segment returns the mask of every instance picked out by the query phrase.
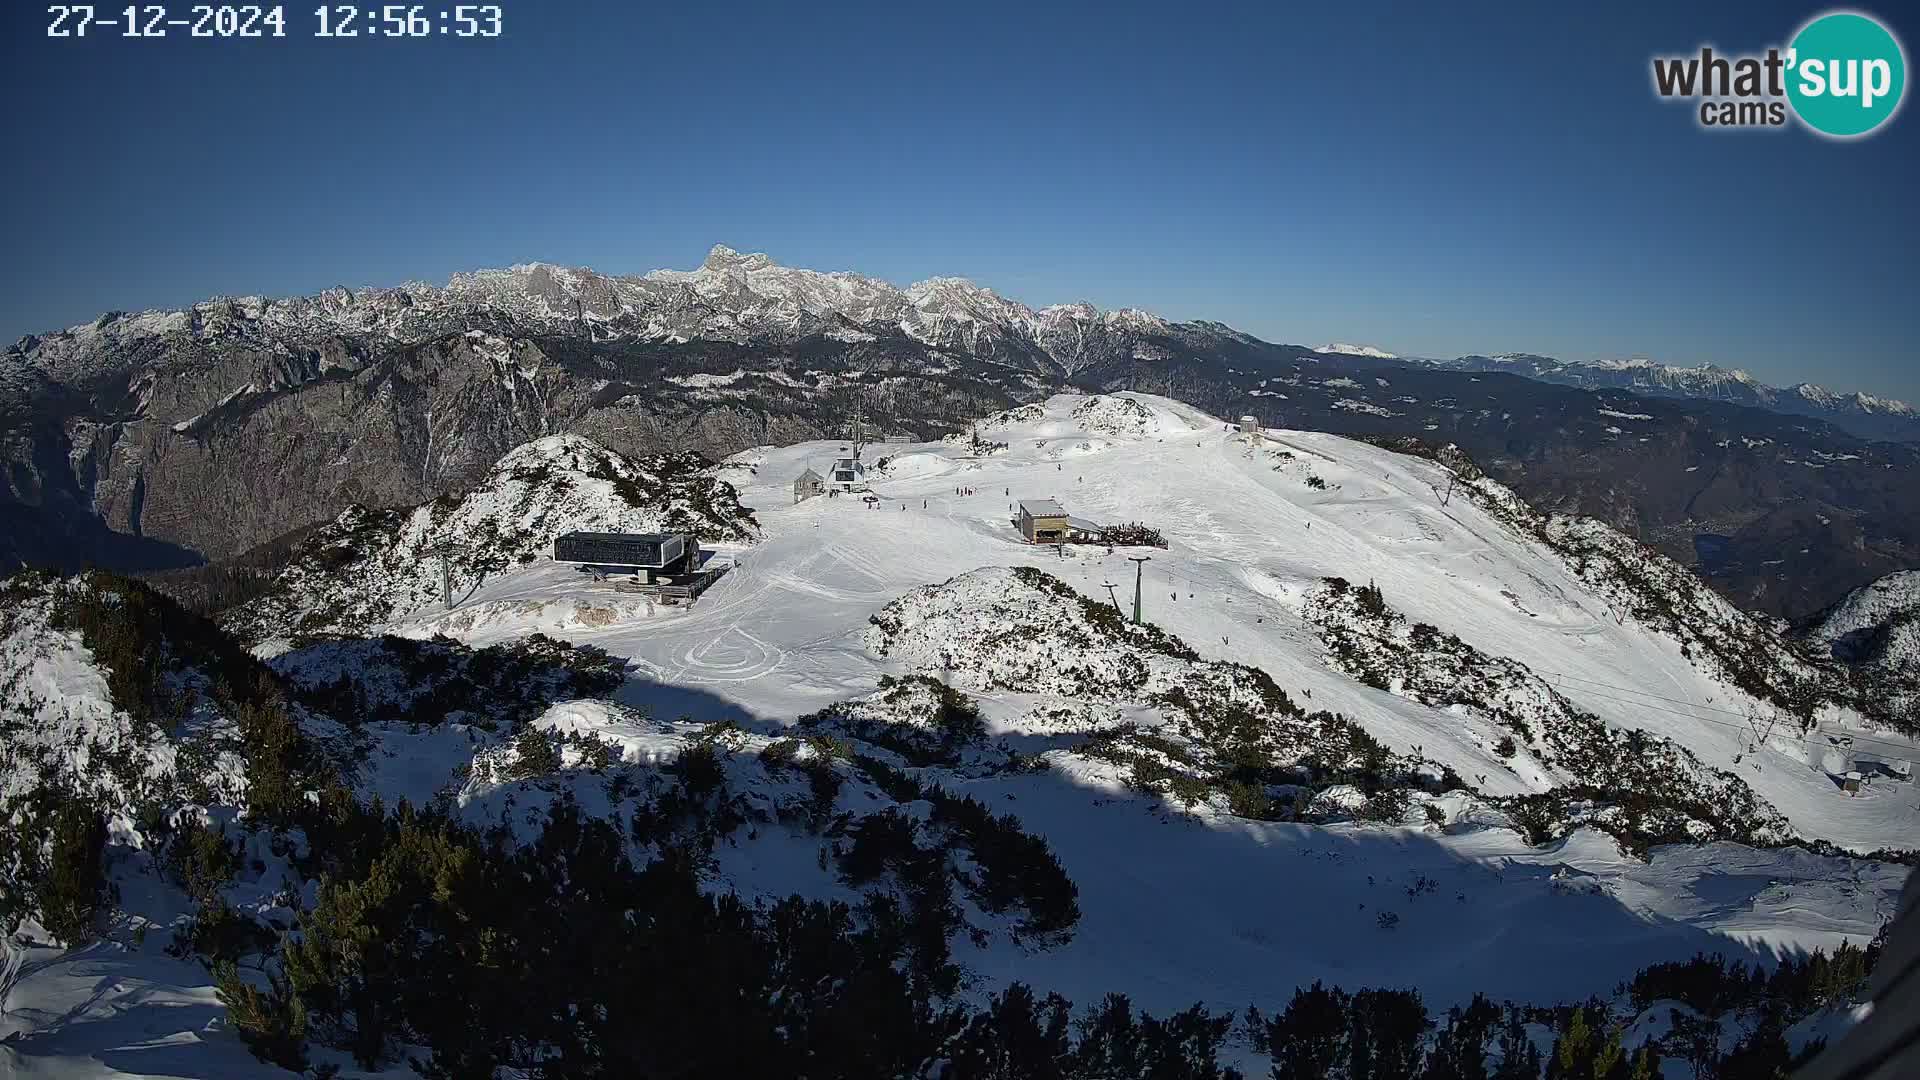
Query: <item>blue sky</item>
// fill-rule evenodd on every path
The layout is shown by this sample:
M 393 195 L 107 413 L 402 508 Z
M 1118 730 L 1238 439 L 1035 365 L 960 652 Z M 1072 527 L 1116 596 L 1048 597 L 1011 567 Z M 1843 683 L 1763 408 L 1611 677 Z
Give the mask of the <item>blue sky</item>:
M 103 310 L 179 305 L 213 294 L 310 292 L 335 284 L 386 284 L 538 259 L 621 273 L 696 264 L 713 243 L 767 252 L 786 264 L 859 271 L 903 283 L 938 274 L 962 274 L 1033 304 L 1079 300 L 1219 320 L 1279 342 L 1360 341 L 1419 355 L 1526 349 L 1578 360 L 1632 355 L 1744 367 L 1772 382 L 1808 381 L 1919 399 L 1915 172 L 1920 146 L 1912 107 L 1873 139 L 1836 144 L 1797 131 L 1712 135 L 1650 92 L 1650 56 L 1781 44 L 1820 6 L 1737 3 L 1644 6 L 1342 4 L 1332 11 L 1281 11 L 1276 4 L 684 5 L 508 0 L 499 41 L 315 41 L 311 5 L 289 6 L 290 38 L 258 42 L 49 40 L 37 5 L 7 5 L 7 286 L 0 294 L 0 336 L 82 322 Z

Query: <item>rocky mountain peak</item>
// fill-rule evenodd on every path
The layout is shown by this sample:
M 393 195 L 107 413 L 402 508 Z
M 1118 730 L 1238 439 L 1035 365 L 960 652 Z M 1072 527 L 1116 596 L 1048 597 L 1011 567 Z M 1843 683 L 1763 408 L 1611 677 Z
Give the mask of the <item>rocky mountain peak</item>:
M 716 244 L 710 250 L 701 267 L 704 271 L 751 271 L 765 269 L 775 265 L 770 257 L 763 253 L 753 253 L 743 254 L 727 246 Z

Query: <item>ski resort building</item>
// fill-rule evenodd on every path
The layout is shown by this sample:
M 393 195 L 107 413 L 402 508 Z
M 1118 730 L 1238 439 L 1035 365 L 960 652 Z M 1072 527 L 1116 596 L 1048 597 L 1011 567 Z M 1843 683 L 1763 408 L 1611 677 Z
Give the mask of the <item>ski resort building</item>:
M 732 567 L 717 563 L 707 564 L 697 538 L 690 534 L 596 533 L 574 532 L 557 537 L 554 547 L 554 561 L 577 564 L 582 572 L 592 573 L 597 582 L 612 578 L 611 587 L 618 591 L 638 594 L 668 605 L 691 604 Z
M 1018 505 L 1019 512 L 1018 527 L 1025 538 L 1031 543 L 1059 543 L 1068 540 L 1071 527 L 1069 516 L 1063 507 L 1053 499 L 1021 500 Z
M 697 539 L 684 534 L 660 534 L 573 532 L 557 537 L 554 548 L 554 561 L 575 564 L 604 573 L 630 572 L 651 582 L 686 574 L 699 567 L 700 549 Z
M 866 485 L 866 466 L 856 457 L 845 457 L 836 460 L 831 472 L 833 483 L 841 485 L 844 490 L 851 491 L 863 489 Z
M 1067 542 L 1086 543 L 1104 543 L 1107 527 L 1097 522 L 1071 515 L 1055 499 L 1021 500 L 1018 505 L 1019 515 L 1011 520 L 1029 543 L 1055 544 Z
M 795 503 L 824 494 L 826 490 L 826 483 L 823 477 L 809 467 L 794 481 L 793 490 Z

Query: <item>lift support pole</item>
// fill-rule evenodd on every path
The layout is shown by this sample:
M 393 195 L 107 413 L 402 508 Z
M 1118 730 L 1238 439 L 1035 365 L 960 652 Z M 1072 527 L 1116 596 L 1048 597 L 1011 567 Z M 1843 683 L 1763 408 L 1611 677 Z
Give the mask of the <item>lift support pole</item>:
M 1141 591 L 1143 566 L 1146 561 L 1150 561 L 1151 556 L 1127 557 L 1136 564 L 1136 587 L 1134 601 L 1133 622 L 1139 625 L 1142 621 L 1142 606 Z

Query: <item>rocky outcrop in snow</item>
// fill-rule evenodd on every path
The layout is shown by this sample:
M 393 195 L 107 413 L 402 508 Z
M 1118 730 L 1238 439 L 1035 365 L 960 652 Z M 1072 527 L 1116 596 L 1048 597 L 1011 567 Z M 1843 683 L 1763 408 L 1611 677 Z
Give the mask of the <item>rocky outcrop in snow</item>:
M 1007 690 L 1073 700 L 1078 706 L 1142 706 L 1160 714 L 1157 725 L 1125 723 L 1083 731 L 1090 739 L 1075 752 L 1117 764 L 1130 785 L 1190 804 L 1217 798 L 1233 812 L 1248 817 L 1346 816 L 1341 810 L 1315 798 L 1330 789 L 1358 782 L 1366 792 L 1344 810 L 1394 820 L 1406 809 L 1408 788 L 1442 790 L 1463 785 L 1434 765 L 1391 754 L 1350 721 L 1328 712 L 1306 713 L 1261 670 L 1228 662 L 1203 660 L 1182 642 L 1150 625 L 1128 623 L 1112 608 L 1089 601 L 1058 579 L 1031 567 L 984 568 L 907 594 L 874 615 L 865 639 L 872 651 L 920 672 L 938 672 L 953 685 L 975 691 Z
M 1813 646 L 1829 651 L 1834 658 L 1850 667 L 1860 682 L 1863 699 L 1884 703 L 1881 712 L 1888 720 L 1910 732 L 1920 731 L 1920 571 L 1904 571 L 1887 576 L 1855 590 L 1806 629 L 1805 637 Z
M 25 573 L 0 582 L 0 934 L 11 935 L 23 921 L 36 921 L 45 933 L 69 945 L 92 939 L 119 883 L 170 870 L 206 825 L 270 815 L 298 801 L 305 762 L 296 723 L 298 712 L 267 670 L 211 625 L 136 582 L 95 574 L 68 579 Z
M 354 507 L 306 538 L 268 592 L 227 615 L 226 624 L 252 643 L 295 634 L 357 633 L 441 601 L 444 558 L 455 599 L 506 569 L 550 557 L 555 538 L 571 531 L 687 532 L 705 540 L 748 541 L 757 533 L 751 511 L 741 506 L 733 486 L 713 476 L 696 457 L 629 459 L 577 436 L 552 436 L 523 445 L 499 461 L 483 484 L 460 496 L 446 496 L 410 510 L 376 510 Z
M 1328 665 L 1368 685 L 1456 715 L 1476 740 L 1545 799 L 1521 798 L 1508 803 L 1535 842 L 1543 842 L 1584 823 L 1608 832 L 1629 848 L 1642 851 L 1656 843 L 1730 839 L 1749 844 L 1780 844 L 1795 837 L 1785 818 L 1736 775 L 1706 765 L 1684 747 L 1644 731 L 1620 731 L 1565 699 L 1554 687 L 1516 660 L 1488 655 L 1438 627 L 1408 621 L 1390 607 L 1378 588 L 1334 578 L 1324 582 L 1309 595 L 1304 613 L 1328 647 Z
M 1546 547 L 1608 604 L 1615 621 L 1634 619 L 1676 640 L 1683 654 L 1804 727 L 1812 725 L 1821 709 L 1838 706 L 1877 715 L 1876 705 L 1851 691 L 1835 666 L 1807 652 L 1776 623 L 1738 609 L 1692 571 L 1664 555 L 1593 518 L 1543 513 L 1491 478 L 1454 445 L 1436 446 L 1414 439 L 1376 439 L 1376 445 L 1437 461 L 1455 478 L 1437 498 L 1468 498 L 1514 532 Z
M 1163 420 L 1162 416 L 1136 400 L 1125 396 L 1113 395 L 1090 397 L 1074 409 L 1072 415 L 1082 429 L 1089 432 L 1123 435 L 1140 435 L 1154 433 L 1159 430 Z

